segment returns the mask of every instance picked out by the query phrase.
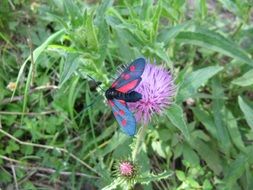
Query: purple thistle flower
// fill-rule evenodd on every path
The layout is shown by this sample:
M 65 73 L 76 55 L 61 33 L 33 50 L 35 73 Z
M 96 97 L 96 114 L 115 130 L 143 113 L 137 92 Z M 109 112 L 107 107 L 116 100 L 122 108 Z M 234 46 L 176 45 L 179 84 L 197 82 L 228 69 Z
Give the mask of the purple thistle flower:
M 156 113 L 161 114 L 165 108 L 171 104 L 173 96 L 174 96 L 176 91 L 176 87 L 173 80 L 172 74 L 163 67 L 152 64 L 148 61 L 147 62 L 144 71 L 142 75 L 142 80 L 139 85 L 134 90 L 138 92 L 143 95 L 141 100 L 133 103 L 128 103 L 129 109 L 135 113 L 136 121 L 141 122 L 148 123 L 151 119 L 152 115 Z
M 135 172 L 134 165 L 128 161 L 124 161 L 120 163 L 119 166 L 119 171 L 120 175 L 127 177 L 133 176 Z

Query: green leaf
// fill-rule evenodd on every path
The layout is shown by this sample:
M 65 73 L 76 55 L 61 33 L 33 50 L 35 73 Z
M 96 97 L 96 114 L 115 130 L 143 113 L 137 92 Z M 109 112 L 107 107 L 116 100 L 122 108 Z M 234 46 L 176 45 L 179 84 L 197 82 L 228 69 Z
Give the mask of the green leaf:
M 153 141 L 151 144 L 151 145 L 153 149 L 157 154 L 163 158 L 166 158 L 166 154 L 164 148 L 166 147 L 162 146 L 162 145 L 161 141 Z
M 63 72 L 61 73 L 60 82 L 60 86 L 62 86 L 72 75 L 76 70 L 81 62 L 80 58 L 79 58 L 78 54 L 72 53 L 74 54 L 68 54 L 66 58 L 66 60 L 64 64 Z
M 165 179 L 173 175 L 173 172 L 171 171 L 164 171 L 164 172 L 157 174 L 150 173 L 146 173 L 142 174 L 138 179 L 137 177 L 137 182 L 141 183 L 142 184 L 148 184 L 153 181 L 159 181 L 163 179 Z
M 213 119 L 211 115 L 212 114 L 210 114 L 206 111 L 201 108 L 195 107 L 196 108 L 191 108 L 194 114 L 200 122 L 204 125 L 206 129 L 211 135 L 217 139 L 218 139 L 216 129 L 214 128 L 215 124 Z
M 233 142 L 237 148 L 243 152 L 246 152 L 246 149 L 242 140 L 242 136 L 239 130 L 236 119 L 233 115 L 231 111 L 227 109 L 225 111 L 224 123 L 225 121 L 227 124 L 228 131 L 230 135 L 232 143 Z
M 190 140 L 190 136 L 188 127 L 187 126 L 185 121 L 183 112 L 182 108 L 178 105 L 176 104 L 172 104 L 169 109 L 168 109 L 166 113 L 167 115 L 167 116 L 173 125 L 175 125 L 183 134 L 187 140 Z
M 195 31 L 180 32 L 177 36 L 176 39 L 177 42 L 182 42 L 188 44 L 196 45 L 205 48 L 218 52 L 233 58 L 244 62 L 252 66 L 253 66 L 253 62 L 247 53 L 236 44 L 219 34 L 209 30 L 196 28 Z
M 240 155 L 238 156 L 237 156 L 236 160 L 231 163 L 230 162 L 230 167 L 228 169 L 225 174 L 224 181 L 229 190 L 230 189 L 232 188 L 232 187 L 237 181 L 244 173 L 245 171 L 245 167 L 247 163 L 247 159 L 244 155 Z
M 110 140 L 107 146 L 103 149 L 101 151 L 99 154 L 100 157 L 102 157 L 116 149 L 119 145 L 123 144 L 125 141 L 129 140 L 129 137 L 121 132 L 117 133 L 115 133 L 113 137 Z
M 199 157 L 198 156 L 192 148 L 185 144 L 184 143 L 183 150 L 183 155 L 184 159 L 188 162 L 193 166 L 198 166 L 198 165 L 200 161 Z
M 99 54 L 100 56 L 99 61 L 99 65 L 103 62 L 107 54 L 107 48 L 110 37 L 110 33 L 109 28 L 104 18 L 105 18 L 105 14 L 107 9 L 112 5 L 112 0 L 103 0 L 97 9 L 96 12 L 96 16 L 94 22 L 98 27 L 99 31 L 98 32 L 99 50 Z
M 253 76 L 252 78 L 253 74 L 253 69 L 250 70 L 242 75 L 242 76 L 238 78 L 233 80 L 232 83 L 237 85 L 245 87 L 245 86 L 249 86 L 253 84 Z
M 101 189 L 104 190 L 112 190 L 116 189 L 116 187 L 122 183 L 122 179 L 118 178 L 117 179 L 112 182 L 112 183 L 107 186 Z
M 181 181 L 184 181 L 186 177 L 183 171 L 177 170 L 176 173 L 177 178 Z
M 239 95 L 238 100 L 240 108 L 244 114 L 246 120 L 248 124 L 251 128 L 253 131 L 253 109 L 248 105 L 247 104 L 244 100 L 243 102 L 243 100 Z
M 222 70 L 223 70 L 223 67 L 219 66 L 208 66 L 210 67 L 206 67 L 193 72 L 187 75 L 186 73 L 186 77 L 183 83 L 179 89 L 179 92 L 177 98 L 177 102 L 181 102 L 190 97 L 192 97 L 196 94 L 197 90 L 201 85 L 205 84 L 208 80 L 209 79 Z
M 206 143 L 203 141 L 199 139 L 194 139 L 194 141 L 191 141 L 191 146 L 195 148 L 202 159 L 206 162 L 208 167 L 209 167 L 213 170 L 215 174 L 220 174 L 222 171 L 222 164 L 220 159 L 218 155 L 220 154 L 214 149 Z
M 189 26 L 191 22 L 184 22 L 186 23 L 175 25 L 177 26 L 169 27 L 165 28 L 160 31 L 158 35 L 157 40 L 158 42 L 162 42 L 167 46 L 170 41 L 177 36 L 180 32 L 184 30 L 188 27 L 189 27 Z

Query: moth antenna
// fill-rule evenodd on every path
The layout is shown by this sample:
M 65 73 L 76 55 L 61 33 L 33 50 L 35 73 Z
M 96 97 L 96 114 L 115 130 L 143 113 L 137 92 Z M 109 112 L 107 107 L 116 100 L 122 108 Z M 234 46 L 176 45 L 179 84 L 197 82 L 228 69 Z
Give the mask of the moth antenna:
M 97 82 L 94 78 L 87 74 L 86 76 L 87 76 L 96 83 L 98 88 L 99 88 L 103 91 L 105 92 L 105 90 L 101 87 L 100 86 L 101 82 Z M 84 74 L 80 72 L 80 71 L 77 71 L 81 76 L 86 77 L 83 75 Z

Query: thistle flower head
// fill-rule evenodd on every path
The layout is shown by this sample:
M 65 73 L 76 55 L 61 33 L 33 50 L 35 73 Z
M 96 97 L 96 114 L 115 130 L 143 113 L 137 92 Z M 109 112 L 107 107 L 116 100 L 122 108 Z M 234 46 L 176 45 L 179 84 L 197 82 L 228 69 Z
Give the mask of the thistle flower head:
M 171 104 L 173 96 L 175 95 L 176 88 L 174 83 L 172 74 L 168 71 L 162 67 L 157 65 L 151 64 L 147 61 L 144 71 L 142 75 L 142 80 L 139 85 L 134 90 L 138 92 L 143 95 L 141 100 L 133 103 L 128 103 L 129 109 L 135 113 L 136 120 L 139 122 L 141 121 L 145 123 L 149 122 L 153 114 L 158 113 L 156 114 L 161 114 L 164 109 Z
M 134 170 L 134 166 L 131 162 L 127 161 L 122 161 L 119 165 L 118 171 L 119 169 L 119 174 L 123 176 L 128 177 L 132 176 L 135 172 Z
M 114 176 L 122 180 L 120 181 L 130 187 L 131 187 L 135 184 L 137 177 L 138 179 L 139 173 L 138 175 L 139 168 L 137 164 L 133 162 L 129 159 L 126 159 L 122 160 L 117 160 L 114 166 L 115 170 L 115 174 Z M 129 189 L 128 187 L 127 189 Z

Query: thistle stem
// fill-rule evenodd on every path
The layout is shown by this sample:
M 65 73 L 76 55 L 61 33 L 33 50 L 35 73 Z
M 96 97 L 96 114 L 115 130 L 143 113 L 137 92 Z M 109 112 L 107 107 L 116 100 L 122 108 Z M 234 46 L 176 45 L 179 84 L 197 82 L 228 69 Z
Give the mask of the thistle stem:
M 137 156 L 140 151 L 142 143 L 143 143 L 146 132 L 147 127 L 145 124 L 140 130 L 140 131 L 137 137 L 135 146 L 133 151 L 132 158 L 133 162 L 135 161 Z

